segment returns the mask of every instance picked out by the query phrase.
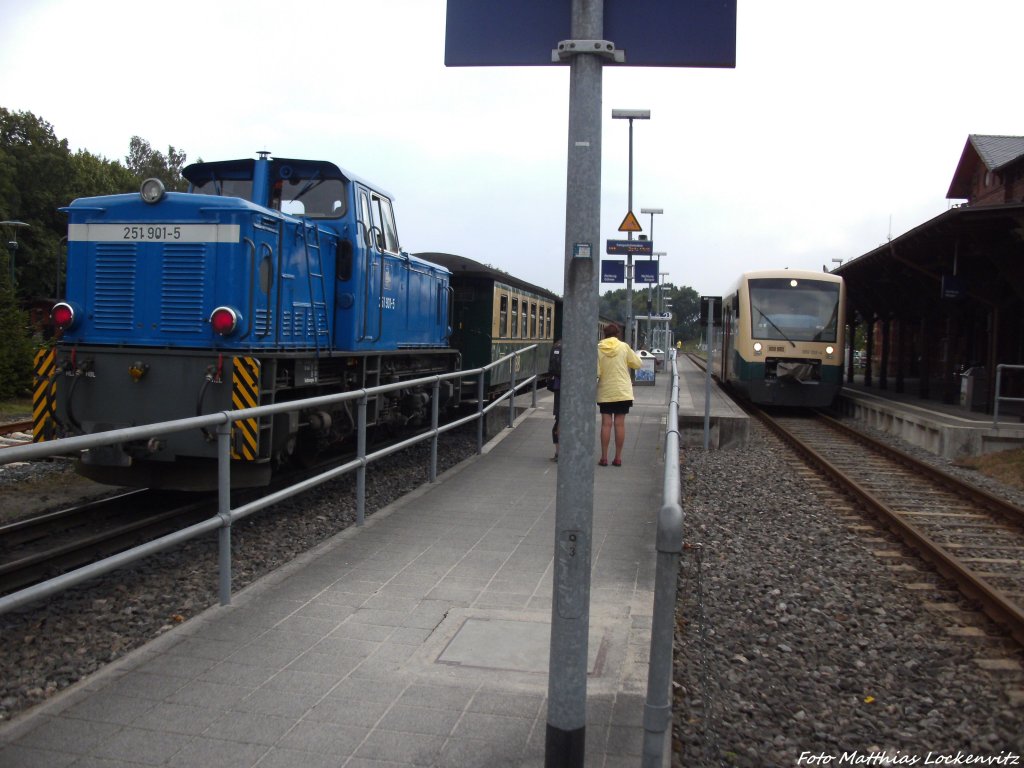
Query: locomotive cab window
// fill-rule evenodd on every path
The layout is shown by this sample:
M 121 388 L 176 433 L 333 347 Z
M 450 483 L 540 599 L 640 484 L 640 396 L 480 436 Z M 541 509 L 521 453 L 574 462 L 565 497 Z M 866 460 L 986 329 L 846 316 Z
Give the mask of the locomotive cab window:
M 288 214 L 313 218 L 336 218 L 344 215 L 347 191 L 345 182 L 339 179 L 309 178 L 290 178 L 276 183 L 270 206 L 275 207 Z
M 192 193 L 216 196 L 236 197 L 251 201 L 253 197 L 253 184 L 251 179 L 220 179 L 214 178 L 199 184 L 192 185 L 191 189 Z
M 400 249 L 397 234 L 391 203 L 389 200 L 376 194 L 372 194 L 372 205 L 373 209 L 376 243 L 379 250 L 391 253 L 398 253 Z

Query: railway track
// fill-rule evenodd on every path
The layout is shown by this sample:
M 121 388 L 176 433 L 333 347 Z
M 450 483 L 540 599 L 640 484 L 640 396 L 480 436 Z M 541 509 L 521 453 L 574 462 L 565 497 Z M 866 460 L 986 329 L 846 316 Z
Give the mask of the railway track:
M 755 415 L 830 480 L 830 485 L 857 501 L 973 601 L 991 618 L 1003 626 L 1020 644 L 1024 645 L 1024 510 L 854 430 L 825 415 L 772 415 L 759 411 Z
M 0 424 L 0 449 L 17 445 L 22 445 L 31 441 L 31 434 L 33 423 L 30 419 L 23 421 Z
M 117 495 L 88 501 L 74 507 L 22 519 L 0 526 L 0 595 L 7 594 L 160 537 L 206 519 L 217 513 L 217 497 L 215 492 L 204 493 L 134 489 Z M 239 489 L 232 492 L 231 504 L 235 507 L 333 468 L 352 459 L 352 454 L 329 457 L 305 467 L 297 467 L 279 475 L 265 488 Z M 377 450 L 393 441 L 382 441 L 369 447 Z
M 90 501 L 80 505 L 0 526 L 0 594 L 6 594 L 152 539 L 212 514 L 216 507 L 215 496 L 134 490 L 116 496 Z

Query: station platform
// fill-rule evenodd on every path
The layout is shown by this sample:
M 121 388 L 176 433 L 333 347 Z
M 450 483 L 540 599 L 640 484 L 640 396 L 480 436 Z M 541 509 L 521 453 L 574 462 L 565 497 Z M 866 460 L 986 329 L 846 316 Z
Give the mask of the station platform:
M 953 459 L 1024 447 L 1024 426 L 1017 415 L 1001 415 L 998 425 L 994 425 L 992 415 L 971 410 L 964 405 L 917 397 L 917 381 L 905 381 L 903 393 L 896 392 L 891 386 L 886 389 L 865 386 L 863 375 L 855 374 L 853 382 L 844 383 L 838 406 L 841 414 L 946 459 Z
M 217 766 L 273 768 L 436 766 L 543 766 L 545 745 L 557 463 L 551 459 L 552 395 L 544 391 L 537 403 L 477 455 L 425 486 L 238 593 L 230 606 L 210 609 L 0 728 L 0 765 L 10 768 L 81 766 Z M 663 484 L 664 434 L 671 377 L 659 373 L 653 386 L 636 386 L 622 467 L 598 467 L 596 445 L 586 745 L 586 766 L 636 766 L 641 757 L 655 570 L 655 531 Z M 681 359 L 681 419 L 703 415 L 703 373 Z M 719 414 L 731 408 L 716 400 Z
M 704 422 L 707 415 L 709 433 L 708 448 L 716 449 L 745 444 L 749 436 L 750 417 L 718 385 L 715 380 L 708 381 L 705 370 L 698 367 L 686 354 L 676 358 L 680 377 L 679 407 L 680 444 L 687 447 L 704 447 Z M 705 406 L 710 398 L 710 408 Z
M 474 458 L 338 536 L 235 595 L 230 606 L 212 608 L 0 729 L 0 766 L 259 766 L 263 768 L 335 766 L 543 766 L 544 757 L 557 463 L 551 457 L 552 396 L 544 392 L 537 403 Z M 636 386 L 622 467 L 595 467 L 594 539 L 592 561 L 586 754 L 588 766 L 636 766 L 641 758 L 654 580 L 656 515 L 661 505 L 664 433 L 671 377 L 659 372 L 654 386 Z M 704 373 L 681 357 L 680 414 L 694 443 L 694 424 L 704 424 Z M 744 433 L 742 412 L 713 386 L 712 419 L 715 445 Z

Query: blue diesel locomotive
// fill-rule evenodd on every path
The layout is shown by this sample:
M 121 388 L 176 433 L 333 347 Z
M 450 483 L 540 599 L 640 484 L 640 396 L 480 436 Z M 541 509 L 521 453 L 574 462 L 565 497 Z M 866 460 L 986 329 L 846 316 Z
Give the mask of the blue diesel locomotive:
M 406 253 L 400 248 L 391 199 L 386 193 L 329 162 L 276 158 L 262 152 L 259 158 L 193 164 L 182 170 L 190 191 L 169 193 L 157 179 L 147 179 L 139 193 L 77 199 L 69 205 L 67 299 L 54 307 L 52 320 L 63 331 L 59 344 L 37 362 L 36 439 L 95 432 L 392 383 L 459 370 L 460 353 L 449 346 L 451 293 L 449 270 Z M 353 435 L 357 417 L 348 403 L 325 410 L 308 410 L 236 423 L 232 436 L 232 481 L 237 487 L 267 484 L 273 468 L 339 447 Z M 141 443 L 87 451 L 79 471 L 105 483 L 200 489 L 215 485 L 215 441 L 199 430 Z M 430 391 L 411 387 L 370 399 L 367 424 L 391 430 L 430 422 Z M 457 381 L 442 388 L 443 409 L 460 401 Z

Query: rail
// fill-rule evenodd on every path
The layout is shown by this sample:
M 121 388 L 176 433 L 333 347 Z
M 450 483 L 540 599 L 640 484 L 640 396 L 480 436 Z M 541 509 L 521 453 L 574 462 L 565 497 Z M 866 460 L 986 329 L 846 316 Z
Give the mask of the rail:
M 56 593 L 212 531 L 219 530 L 218 553 L 218 585 L 220 605 L 229 605 L 231 601 L 231 527 L 233 523 L 267 507 L 352 471 L 356 471 L 356 525 L 363 525 L 365 517 L 365 473 L 367 464 L 427 440 L 431 440 L 429 482 L 436 482 L 438 440 L 442 434 L 477 420 L 477 453 L 483 453 L 484 417 L 507 400 L 509 409 L 508 426 L 514 426 L 515 397 L 528 386 L 532 390 L 531 408 L 537 405 L 538 345 L 530 345 L 507 355 L 483 367 L 307 399 L 114 430 L 9 448 L 0 453 L 0 465 L 75 453 L 86 449 L 133 440 L 144 439 L 191 429 L 216 429 L 218 480 L 218 513 L 212 517 L 162 537 L 0 598 L 0 614 Z M 354 459 L 317 475 L 233 509 L 230 502 L 230 435 L 232 422 L 332 404 L 357 400 L 357 447 Z M 423 432 L 371 453 L 366 453 L 366 412 L 368 399 L 376 394 L 429 384 L 432 389 L 431 427 Z M 439 390 L 442 381 L 477 377 L 477 412 L 439 425 Z M 509 388 L 485 406 L 485 374 L 507 363 L 509 367 Z M 517 358 L 533 351 L 533 375 L 516 383 Z
M 670 360 L 672 371 L 665 439 L 662 505 L 659 511 L 656 538 L 657 553 L 647 693 L 644 711 L 644 737 L 642 761 L 643 768 L 655 768 L 663 764 L 671 721 L 671 687 L 673 672 L 673 651 L 679 563 L 682 551 L 683 520 L 679 458 L 679 376 L 675 350 L 671 350 Z
M 999 406 L 1000 402 L 1024 402 L 1024 398 L 1001 396 L 1002 374 L 1003 370 L 1024 370 L 1024 365 L 998 364 L 996 367 L 996 375 L 995 390 L 993 412 L 993 428 L 998 430 L 999 424 Z

